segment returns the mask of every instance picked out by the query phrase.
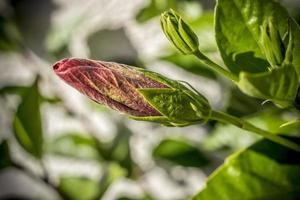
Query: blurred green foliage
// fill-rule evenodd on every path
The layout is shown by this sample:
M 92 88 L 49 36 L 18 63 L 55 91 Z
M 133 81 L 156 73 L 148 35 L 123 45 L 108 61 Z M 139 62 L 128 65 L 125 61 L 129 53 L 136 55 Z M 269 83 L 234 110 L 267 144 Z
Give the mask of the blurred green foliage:
M 27 152 L 31 154 L 37 158 L 41 158 L 43 154 L 43 142 L 44 144 L 42 126 L 41 122 L 40 105 L 40 97 L 38 89 L 38 79 L 36 79 L 32 86 L 28 89 L 24 95 L 15 115 L 13 123 L 14 131 L 16 138 L 19 142 L 19 143 Z
M 0 170 L 10 166 L 11 165 L 11 161 L 9 145 L 7 141 L 8 140 L 3 140 L 0 145 Z
M 19 32 L 13 19 L 6 17 L 0 15 L 0 52 L 12 52 L 20 49 L 21 47 L 21 37 Z
M 154 148 L 153 153 L 153 157 L 159 161 L 160 160 L 168 161 L 177 165 L 179 165 L 187 167 L 200 167 L 207 166 L 209 163 L 209 159 L 201 150 L 184 139 L 166 139 L 162 141 Z
M 242 199 L 247 197 L 254 199 L 288 199 L 299 199 L 299 174 L 300 168 L 299 155 L 281 146 L 265 140 L 235 127 L 214 122 L 207 125 L 206 129 L 210 132 L 201 143 L 190 141 L 184 138 L 165 138 L 155 145 L 153 150 L 150 154 L 155 161 L 155 167 L 163 167 L 167 170 L 174 166 L 191 167 L 201 170 L 208 168 L 214 169 L 216 165 L 230 153 L 243 149 L 226 159 L 225 163 L 209 178 L 205 189 L 197 195 L 194 199 Z M 91 132 L 61 132 L 58 137 L 45 139 L 41 108 L 44 104 L 55 104 L 66 112 L 73 113 L 69 117 L 76 118 L 78 114 L 67 109 L 66 103 L 56 94 L 52 97 L 44 96 L 39 86 L 41 77 L 37 73 L 32 85 L 7 85 L 1 82 L 0 99 L 4 101 L 9 96 L 18 96 L 19 102 L 11 120 L 12 131 L 20 147 L 40 163 L 44 161 L 45 157 L 53 155 L 87 162 L 95 160 L 102 173 L 97 177 L 90 177 L 62 174 L 56 183 L 44 174 L 33 174 L 41 181 L 55 190 L 62 199 L 78 200 L 101 199 L 110 187 L 121 178 L 128 178 L 138 183 L 147 172 L 138 165 L 133 158 L 132 149 L 130 141 L 132 134 L 123 121 L 116 123 L 117 131 L 116 136 L 110 141 L 103 141 Z M 6 1 L 12 11 L 9 15 L 0 13 L 0 51 L 1 55 L 13 54 L 20 55 L 29 60 L 24 52 L 33 52 L 42 60 L 49 63 L 66 56 L 72 56 L 69 47 L 73 30 L 81 28 L 82 24 L 89 21 L 88 13 L 76 13 L 68 23 L 53 27 L 50 23 L 50 17 L 56 7 L 52 1 Z M 136 16 L 137 22 L 144 23 L 170 8 L 174 8 L 187 17 L 188 22 L 198 35 L 200 43 L 199 48 L 217 62 L 223 65 L 214 36 L 214 15 L 212 11 L 201 10 L 201 1 L 191 0 L 151 0 Z M 288 109 L 281 112 L 273 106 L 266 105 L 262 106 L 260 100 L 249 97 L 233 86 L 223 100 L 223 110 L 230 114 L 240 117 L 244 117 L 254 124 L 272 132 L 299 135 L 299 121 L 295 120 L 282 128 L 281 125 L 288 122 L 285 117 L 291 113 Z M 129 64 L 138 63 L 138 52 L 126 34 L 126 27 L 114 30 L 96 30 L 87 35 L 87 45 L 93 58 L 117 61 Z M 217 75 L 206 66 L 190 56 L 184 56 L 167 46 L 166 53 L 156 59 L 171 63 L 195 75 L 203 76 L 212 80 L 217 80 Z M 28 173 L 24 163 L 17 164 L 11 146 L 12 138 L 0 140 L 0 171 L 9 167 L 16 167 Z M 119 200 L 140 199 L 147 200 L 154 199 L 147 188 L 143 188 L 144 196 L 140 198 L 121 196 Z M 244 58 L 254 57 L 252 54 L 236 55 L 236 61 L 247 67 L 250 61 Z M 188 5 L 195 7 L 199 6 L 200 12 L 192 16 L 188 12 Z M 237 39 L 233 44 L 238 44 L 242 40 L 248 41 L 249 37 L 232 37 Z M 236 27 L 236 23 L 230 22 L 226 33 L 232 34 L 231 29 Z M 17 195 L 7 199 L 28 199 Z M 293 119 L 299 118 L 299 114 L 294 114 Z M 219 156 L 217 161 L 210 155 Z M 92 109 L 103 113 L 103 109 Z M 232 13 L 233 8 L 229 7 L 228 11 Z M 115 50 L 121 44 L 122 48 Z M 293 14 L 300 16 L 299 12 Z M 276 196 L 272 196 L 276 190 Z
M 99 199 L 100 190 L 99 186 L 97 182 L 86 178 L 72 177 L 61 177 L 60 182 L 58 187 L 60 191 L 64 196 L 66 199 L 79 200 L 88 200 Z

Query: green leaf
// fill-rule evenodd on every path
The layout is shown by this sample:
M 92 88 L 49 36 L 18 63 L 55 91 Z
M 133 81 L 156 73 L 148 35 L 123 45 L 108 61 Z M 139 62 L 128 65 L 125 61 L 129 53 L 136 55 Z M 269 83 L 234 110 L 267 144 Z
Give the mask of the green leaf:
M 100 189 L 99 184 L 95 181 L 87 178 L 81 177 L 68 177 L 66 176 L 61 178 L 59 184 L 58 188 L 65 198 L 72 200 L 93 200 L 99 198 L 100 193 Z
M 3 140 L 0 145 L 0 170 L 5 168 L 11 165 L 11 160 L 9 146 L 7 140 Z
M 38 80 L 36 80 L 32 86 L 28 90 L 24 95 L 20 104 L 14 117 L 13 123 L 14 133 L 16 138 L 21 146 L 29 153 L 37 158 L 41 158 L 43 151 L 43 135 L 41 122 L 40 105 L 40 95 L 38 89 Z
M 226 101 L 225 105 L 225 109 L 226 113 L 239 117 L 241 117 L 258 112 L 259 111 L 262 109 L 261 100 L 260 100 L 253 98 L 250 97 L 241 92 L 237 87 L 235 87 L 231 89 L 230 95 Z
M 168 161 L 174 164 L 175 164 L 188 167 L 201 167 L 205 166 L 209 163 L 209 159 L 196 147 L 189 142 L 183 139 L 166 139 L 162 141 L 154 148 L 153 152 L 153 156 L 155 159 Z
M 63 135 L 56 138 L 50 142 L 47 146 L 47 152 L 53 154 L 70 157 L 84 159 L 99 159 L 99 154 L 97 148 L 97 141 L 94 139 L 90 137 L 81 135 L 74 133 L 69 133 L 64 135 Z
M 205 188 L 192 199 L 196 200 L 242 200 L 291 200 L 298 200 L 300 197 L 300 153 L 267 140 L 261 140 L 250 147 L 231 156 L 225 160 L 224 164 L 211 175 L 208 179 Z M 300 144 L 300 138 L 293 138 L 292 140 Z
M 6 15 L 1 15 L 0 18 L 0 52 L 11 52 L 16 51 L 21 49 L 21 37 L 16 25 L 16 23 L 13 19 L 5 17 L 4 16 Z
M 286 65 L 279 68 L 275 68 L 270 71 L 254 74 L 243 72 L 240 75 L 240 79 L 238 83 L 239 88 L 245 93 L 250 96 L 258 98 L 272 101 L 277 104 L 283 107 L 292 106 L 296 97 L 299 83 L 298 82 L 298 78 L 293 66 L 289 65 Z
M 285 9 L 279 3 L 272 0 L 224 0 L 219 0 L 216 9 L 215 29 L 217 42 L 221 54 L 226 65 L 233 73 L 238 74 L 242 71 L 253 73 L 266 71 L 269 65 L 266 60 L 266 58 L 262 52 L 259 42 L 261 37 L 260 28 L 265 21 L 271 18 L 275 22 L 282 40 L 288 29 L 288 23 L 289 15 Z M 300 74 L 300 56 L 300 34 L 299 27 L 293 19 L 292 22 L 292 30 L 295 37 L 294 44 L 295 44 L 294 53 L 294 58 L 293 63 L 296 68 L 297 73 Z

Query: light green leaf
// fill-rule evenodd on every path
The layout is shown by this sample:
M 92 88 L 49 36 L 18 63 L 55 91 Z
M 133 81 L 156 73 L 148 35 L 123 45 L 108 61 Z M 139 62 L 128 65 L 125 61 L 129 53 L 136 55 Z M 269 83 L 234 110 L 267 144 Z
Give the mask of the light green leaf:
M 209 160 L 197 147 L 193 145 L 189 142 L 183 139 L 166 139 L 162 141 L 154 148 L 154 149 L 152 153 L 154 158 L 158 160 L 158 161 L 162 160 L 163 161 L 168 161 L 174 164 L 180 165 L 188 167 L 201 167 L 205 166 L 209 164 Z
M 11 159 L 9 147 L 7 140 L 3 140 L 0 144 L 0 170 L 5 168 L 11 165 Z
M 255 200 L 298 200 L 300 197 L 300 154 L 280 145 L 267 140 L 263 140 L 256 143 L 250 147 L 231 156 L 225 160 L 224 164 L 211 175 L 208 179 L 205 188 L 192 199 L 195 200 Z M 300 143 L 300 138 L 291 138 L 295 142 Z
M 276 24 L 282 40 L 288 29 L 288 23 L 289 15 L 285 9 L 279 3 L 272 0 L 219 0 L 216 9 L 215 30 L 217 43 L 224 61 L 227 66 L 233 73 L 238 74 L 242 71 L 249 72 L 262 72 L 267 71 L 268 65 L 260 47 L 259 41 L 261 37 L 260 28 L 266 20 L 272 18 Z M 299 76 L 300 73 L 300 49 L 300 34 L 299 27 L 296 22 L 292 19 L 292 30 L 295 37 L 294 59 L 293 63 Z
M 90 137 L 77 134 L 73 133 L 69 133 L 64 135 L 63 135 L 56 138 L 47 145 L 47 152 L 51 154 L 61 155 L 64 156 L 77 158 L 84 159 L 97 159 L 99 158 L 99 154 L 97 150 L 97 141 L 94 139 Z
M 31 154 L 37 158 L 41 158 L 43 151 L 43 135 L 41 122 L 40 105 L 40 95 L 38 89 L 38 80 L 36 80 L 32 86 L 28 90 L 24 95 L 15 115 L 13 123 L 14 133 L 19 143 L 27 152 Z
M 82 177 L 62 177 L 59 184 L 58 188 L 65 198 L 73 200 L 93 200 L 99 198 L 100 193 L 100 189 L 101 189 L 99 185 L 96 181 L 86 178 Z
M 254 97 L 258 98 L 272 101 L 277 104 L 283 107 L 292 106 L 296 97 L 299 83 L 298 82 L 298 78 L 296 72 L 292 65 L 286 65 L 279 68 L 275 68 L 270 71 L 259 73 L 253 74 L 244 72 L 240 73 L 238 85 L 241 90 L 248 95 Z

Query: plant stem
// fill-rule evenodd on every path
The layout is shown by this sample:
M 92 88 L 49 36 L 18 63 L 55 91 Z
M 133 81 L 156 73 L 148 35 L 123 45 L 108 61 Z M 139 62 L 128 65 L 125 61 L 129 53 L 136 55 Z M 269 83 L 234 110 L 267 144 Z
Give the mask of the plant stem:
M 289 148 L 294 150 L 298 152 L 300 152 L 300 145 L 297 144 L 289 140 L 279 136 L 279 135 L 274 134 L 267 131 L 259 128 L 244 120 L 243 119 L 232 116 L 225 113 L 214 111 L 212 111 L 211 118 L 212 119 L 226 123 L 228 123 L 236 126 L 240 128 L 248 131 L 253 132 L 264 137 L 265 138 Z
M 211 67 L 213 70 L 229 79 L 234 82 L 236 82 L 238 81 L 238 77 L 230 72 L 226 70 L 222 67 L 217 64 L 209 59 L 208 57 L 203 54 L 198 50 L 194 53 L 195 56 L 204 63 Z

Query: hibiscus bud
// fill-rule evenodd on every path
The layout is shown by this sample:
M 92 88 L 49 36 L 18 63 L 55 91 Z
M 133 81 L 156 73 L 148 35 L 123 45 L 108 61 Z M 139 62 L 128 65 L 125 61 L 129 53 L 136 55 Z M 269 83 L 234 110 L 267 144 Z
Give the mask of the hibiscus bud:
M 170 42 L 172 42 L 176 47 L 176 48 L 184 54 L 191 54 L 195 53 L 198 49 L 199 43 L 197 35 L 191 29 L 174 10 L 170 9 L 170 11 L 168 11 L 164 12 L 161 16 L 161 24 L 163 31 Z
M 107 106 L 111 108 L 129 115 L 134 119 L 158 122 L 170 126 L 181 126 L 193 123 L 207 121 L 210 114 L 210 107 L 207 101 L 202 95 L 194 93 L 178 82 L 166 78 L 153 72 L 148 71 L 118 63 L 89 60 L 88 59 L 66 58 L 54 64 L 53 68 L 56 74 L 66 82 L 96 102 Z

